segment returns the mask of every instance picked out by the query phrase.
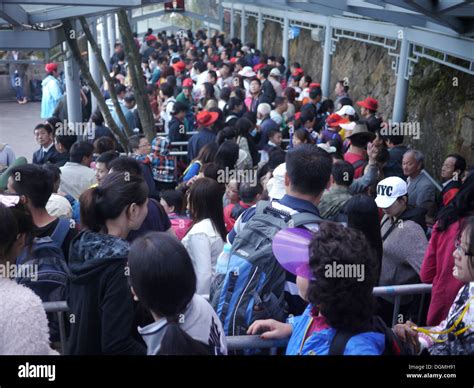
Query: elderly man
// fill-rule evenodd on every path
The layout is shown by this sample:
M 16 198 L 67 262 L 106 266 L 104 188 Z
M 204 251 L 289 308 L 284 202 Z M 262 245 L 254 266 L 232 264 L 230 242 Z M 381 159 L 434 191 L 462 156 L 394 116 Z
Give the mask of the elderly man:
M 424 166 L 424 157 L 423 153 L 417 150 L 408 150 L 404 155 L 402 165 L 404 175 L 407 176 L 408 190 L 408 205 L 423 208 L 429 210 L 435 205 L 435 192 L 436 188 L 426 175 L 422 173 Z

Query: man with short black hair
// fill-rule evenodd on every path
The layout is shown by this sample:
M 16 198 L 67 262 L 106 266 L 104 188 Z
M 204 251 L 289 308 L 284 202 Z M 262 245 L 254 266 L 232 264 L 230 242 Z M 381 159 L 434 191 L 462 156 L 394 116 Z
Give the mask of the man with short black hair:
M 62 159 L 54 146 L 53 137 L 53 128 L 48 124 L 39 124 L 35 127 L 34 132 L 37 142 L 40 146 L 40 149 L 34 152 L 33 156 L 32 163 L 40 165 L 48 162 L 54 164 L 58 163 Z
M 408 149 L 408 147 L 403 144 L 404 140 L 404 135 L 389 135 L 384 137 L 385 143 L 389 152 L 389 160 L 383 169 L 384 177 L 397 176 L 405 180 L 406 180 L 403 170 L 402 166 L 403 156 Z
M 161 104 L 160 117 L 163 122 L 163 128 L 165 133 L 168 134 L 169 132 L 169 123 L 172 118 L 172 114 L 176 100 L 174 97 L 174 93 L 172 85 L 166 82 L 162 84 L 161 83 L 159 95 L 161 100 Z
M 59 154 L 57 162 L 55 164 L 56 166 L 61 167 L 65 165 L 69 160 L 70 156 L 69 153 L 72 146 L 77 140 L 77 136 L 75 135 L 62 134 L 65 129 L 59 128 L 55 132 L 54 143 L 55 147 Z
M 266 100 L 266 102 L 272 103 L 275 101 L 276 95 L 273 85 L 268 79 L 270 73 L 268 68 L 266 67 L 262 67 L 264 68 L 259 69 L 257 75 L 261 82 L 261 88 L 263 92 L 263 94 Z
M 29 164 L 12 168 L 8 181 L 8 192 L 12 194 L 16 194 L 21 196 L 21 200 L 26 206 L 31 214 L 35 228 L 32 235 L 39 238 L 52 235 L 59 223 L 59 218 L 50 215 L 46 209 L 46 205 L 53 192 L 54 184 L 53 174 L 48 170 L 37 165 Z M 77 230 L 74 223 L 69 223 L 69 229 L 63 241 L 61 246 L 65 260 L 68 261 L 69 247 L 71 242 L 77 234 Z
M 73 196 L 77 201 L 81 194 L 93 185 L 97 183 L 94 170 L 89 167 L 92 161 L 93 151 L 93 145 L 84 141 L 78 141 L 71 146 L 70 155 L 70 161 L 65 164 L 61 169 L 61 180 L 60 191 L 64 192 Z
M 349 162 L 343 161 L 337 161 L 333 164 L 330 182 L 331 182 L 331 187 L 323 193 L 321 200 L 318 207 L 323 218 L 331 220 L 337 220 L 337 217 L 346 203 L 352 196 L 349 188 L 353 181 L 354 177 L 354 168 Z
M 441 197 L 442 203 L 438 204 L 441 206 L 447 206 L 454 198 L 459 191 L 461 187 L 462 183 L 462 177 L 466 168 L 466 161 L 461 155 L 457 154 L 451 154 L 446 157 L 441 170 L 441 177 L 443 180 L 443 189 L 441 193 Z
M 298 147 L 291 149 L 286 155 L 286 171 L 284 179 L 286 193 L 279 201 L 272 201 L 271 206 L 280 212 L 291 213 L 311 213 L 317 217 L 321 216 L 318 207 L 324 191 L 328 186 L 332 168 L 332 157 L 326 152 L 315 145 L 303 144 Z M 300 315 L 306 306 L 306 303 L 299 297 L 295 282 L 296 282 L 296 276 L 287 273 L 285 290 L 287 290 L 285 297 L 288 304 L 288 314 Z M 256 214 L 256 207 L 251 207 L 240 216 L 228 236 L 228 241 L 232 244 L 238 233 L 244 229 L 246 224 Z M 305 225 L 306 228 L 311 229 L 311 225 Z

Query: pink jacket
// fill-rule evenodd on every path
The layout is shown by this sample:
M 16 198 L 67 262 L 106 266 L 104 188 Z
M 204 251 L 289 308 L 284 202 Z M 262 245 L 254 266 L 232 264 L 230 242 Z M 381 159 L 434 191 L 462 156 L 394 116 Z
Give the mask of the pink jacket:
M 427 323 L 428 326 L 436 326 L 447 317 L 450 308 L 454 301 L 459 289 L 465 284 L 454 278 L 453 274 L 454 260 L 453 253 L 455 249 L 455 241 L 458 234 L 461 221 L 457 221 L 449 226 L 448 229 L 442 232 L 437 229 L 437 224 L 435 224 L 429 244 L 425 254 L 420 273 L 421 282 L 433 284 L 431 300 L 428 312 Z

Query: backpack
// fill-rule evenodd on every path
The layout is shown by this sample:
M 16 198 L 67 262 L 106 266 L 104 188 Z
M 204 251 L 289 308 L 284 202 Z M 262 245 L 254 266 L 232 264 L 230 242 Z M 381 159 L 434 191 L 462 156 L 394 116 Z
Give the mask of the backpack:
M 216 291 L 211 296 L 211 303 L 222 323 L 226 335 L 244 335 L 252 322 L 259 319 L 274 319 L 282 321 L 286 318 L 284 292 L 286 277 L 286 272 L 280 265 L 273 254 L 272 245 L 273 238 L 277 232 L 288 227 L 296 227 L 312 223 L 318 223 L 323 220 L 312 213 L 302 213 L 291 215 L 284 211 L 272 207 L 270 201 L 260 201 L 256 207 L 256 213 L 246 224 L 244 229 L 238 233 L 233 242 L 226 273 L 222 278 L 216 277 L 212 289 Z
M 385 338 L 385 347 L 382 355 L 413 355 L 413 353 L 408 347 L 401 343 L 394 333 L 379 316 L 373 316 L 372 331 L 384 334 Z M 339 355 L 343 355 L 348 341 L 354 336 L 361 333 L 348 332 L 343 330 L 337 330 L 337 331 L 331 343 L 328 355 L 332 356 Z
M 25 286 L 29 288 L 39 296 L 43 302 L 60 301 L 66 300 L 67 296 L 67 288 L 69 273 L 68 267 L 61 247 L 69 230 L 70 224 L 69 219 L 64 218 L 60 218 L 57 225 L 51 236 L 39 238 L 35 237 L 31 245 L 24 248 L 16 262 L 17 265 L 27 266 L 34 271 L 37 269 L 34 280 L 31 276 L 26 277 L 24 276 L 17 277 L 17 283 Z

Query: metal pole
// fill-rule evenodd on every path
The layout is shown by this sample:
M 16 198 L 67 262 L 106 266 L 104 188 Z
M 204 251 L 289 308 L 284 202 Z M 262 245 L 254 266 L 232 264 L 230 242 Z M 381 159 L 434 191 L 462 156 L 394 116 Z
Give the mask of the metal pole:
M 224 11 L 222 3 L 222 0 L 219 0 L 218 7 L 219 28 L 221 30 L 218 32 L 223 32 L 224 30 Z
M 289 69 L 289 47 L 288 43 L 289 37 L 289 20 L 288 16 L 285 15 L 284 19 L 282 37 L 282 55 L 285 60 L 288 67 Z
M 241 14 L 241 40 L 242 44 L 245 44 L 246 34 L 246 13 L 244 5 L 242 3 Z
M 107 17 L 102 15 L 101 20 L 101 54 L 108 67 L 109 65 L 110 55 L 109 48 L 107 22 Z
M 331 73 L 332 57 L 332 31 L 331 20 L 329 17 L 326 26 L 325 33 L 324 48 L 323 57 L 322 80 L 322 94 L 324 98 L 329 98 L 330 92 Z
M 263 27 L 264 29 L 263 22 L 263 15 L 260 9 L 259 9 L 258 13 L 257 24 L 257 49 L 262 50 L 263 32 Z
M 233 38 L 235 37 L 235 15 L 233 3 L 232 2 L 232 6 L 230 10 L 230 37 Z
M 97 59 L 91 47 L 90 43 L 88 43 L 88 51 L 89 67 L 92 77 L 96 83 L 100 87 L 101 85 L 101 76 L 99 68 Z M 95 40 L 97 40 L 97 19 L 93 18 L 89 25 L 92 34 Z M 91 93 L 91 97 L 92 113 L 98 108 L 97 98 Z
M 195 31 L 195 20 L 193 19 L 191 19 L 191 29 L 194 34 Z
M 393 122 L 398 123 L 403 122 L 405 117 L 406 109 L 406 103 L 408 87 L 408 74 L 407 70 L 408 65 L 409 43 L 406 37 L 407 33 L 403 28 L 402 32 L 402 36 L 400 52 L 398 59 L 396 88 L 395 93 L 395 98 L 393 112 Z
M 107 17 L 107 26 L 109 41 L 110 48 L 109 51 L 110 55 L 113 55 L 114 51 L 114 47 L 116 42 L 116 35 L 115 18 L 115 14 L 109 14 Z
M 64 63 L 66 86 L 67 111 L 68 115 L 68 123 L 75 126 L 78 123 L 82 123 L 82 109 L 80 97 L 80 90 L 79 67 L 77 63 L 74 59 L 73 55 L 67 44 L 68 43 L 63 43 L 63 47 L 66 52 L 66 59 Z

